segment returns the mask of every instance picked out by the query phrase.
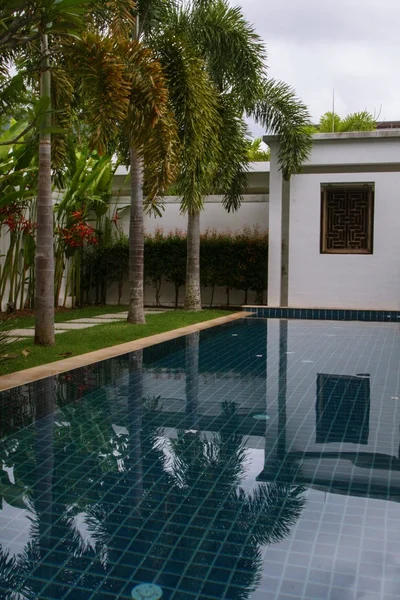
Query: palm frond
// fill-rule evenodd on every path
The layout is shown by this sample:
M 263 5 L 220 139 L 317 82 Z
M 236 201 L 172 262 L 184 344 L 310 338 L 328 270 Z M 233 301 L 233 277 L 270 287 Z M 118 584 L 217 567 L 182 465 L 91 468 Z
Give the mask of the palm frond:
M 304 490 L 303 486 L 293 486 L 286 484 L 273 482 L 269 484 L 260 484 L 252 494 L 248 495 L 241 489 L 236 492 L 235 500 L 241 507 L 240 519 L 243 520 L 243 527 L 249 528 L 249 533 L 259 544 L 266 544 L 281 541 L 290 534 L 290 530 L 296 523 L 300 516 L 305 504 L 305 500 L 303 496 Z
M 266 128 L 269 132 L 280 136 L 279 161 L 284 178 L 288 179 L 294 173 L 298 172 L 310 153 L 312 142 L 312 137 L 309 129 L 310 117 L 307 106 L 298 99 L 293 89 L 285 83 L 269 79 L 264 81 L 260 93 L 260 98 L 249 113 L 259 123 Z
M 139 14 L 140 26 L 141 32 L 146 36 L 151 35 L 153 31 L 161 26 L 161 27 L 170 20 L 170 13 L 175 11 L 178 4 L 178 0 L 137 0 L 137 13 Z
M 178 129 L 181 149 L 179 176 L 177 177 L 176 184 L 182 197 L 182 211 L 201 210 L 203 203 L 203 196 L 210 187 L 215 170 L 215 164 L 220 149 L 218 133 L 221 122 L 218 111 L 218 94 L 205 66 L 204 61 L 184 34 L 178 35 L 174 25 L 166 28 L 154 41 L 156 54 L 163 66 L 169 89 L 170 102 L 173 106 Z M 179 25 L 179 15 L 175 15 Z
M 206 60 L 209 71 L 219 91 L 223 92 L 229 90 L 243 110 L 251 105 L 257 95 L 260 82 L 265 73 L 266 51 L 262 40 L 253 27 L 244 16 L 240 6 L 233 7 L 225 0 L 214 0 L 206 2 L 195 2 L 193 7 L 189 8 L 190 12 L 189 20 L 192 36 Z
M 131 91 L 131 87 L 127 77 L 126 66 L 120 55 L 118 45 L 111 37 L 103 37 L 95 33 L 87 33 L 68 48 L 70 57 L 80 69 L 77 74 L 79 91 L 86 100 L 85 107 L 91 145 L 103 153 L 119 132 L 119 123 L 125 119 L 129 105 Z
M 230 94 L 222 97 L 220 112 L 222 125 L 220 133 L 221 154 L 218 163 L 218 167 L 215 176 L 215 192 L 224 194 L 223 205 L 229 212 L 238 210 L 243 200 L 243 195 L 246 191 L 248 183 L 248 176 L 249 162 L 247 138 L 247 126 L 240 112 L 237 110 L 234 98 L 233 101 Z

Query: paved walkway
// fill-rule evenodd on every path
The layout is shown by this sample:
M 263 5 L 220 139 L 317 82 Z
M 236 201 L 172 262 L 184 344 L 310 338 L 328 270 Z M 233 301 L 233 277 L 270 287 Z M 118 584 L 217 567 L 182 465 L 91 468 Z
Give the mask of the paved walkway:
M 65 333 L 67 331 L 85 329 L 98 325 L 126 320 L 129 311 L 123 311 L 123 312 L 104 314 L 93 317 L 84 317 L 63 322 L 59 322 L 55 323 L 55 334 Z M 8 333 L 11 342 L 21 338 L 33 337 L 35 332 L 33 326 L 28 328 L 11 329 Z M 156 310 L 149 309 L 145 310 L 145 314 L 158 314 L 173 309 L 166 309 Z

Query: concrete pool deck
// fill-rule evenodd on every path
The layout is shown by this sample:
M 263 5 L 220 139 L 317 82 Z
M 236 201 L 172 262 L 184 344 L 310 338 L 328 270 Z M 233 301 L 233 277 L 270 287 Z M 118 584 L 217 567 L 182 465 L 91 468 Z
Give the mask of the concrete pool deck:
M 239 319 L 251 317 L 253 313 L 241 311 L 233 314 L 206 321 L 131 341 L 122 344 L 111 346 L 95 351 L 31 368 L 0 376 L 0 391 L 2 391 L 19 386 L 85 366 L 89 365 L 134 351 L 192 333 L 234 321 Z

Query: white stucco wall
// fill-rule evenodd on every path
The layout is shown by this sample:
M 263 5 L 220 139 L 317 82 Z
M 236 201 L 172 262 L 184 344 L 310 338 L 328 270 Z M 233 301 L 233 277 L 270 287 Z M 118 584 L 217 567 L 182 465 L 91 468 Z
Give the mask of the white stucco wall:
M 248 189 L 239 211 L 228 213 L 222 205 L 223 196 L 209 196 L 204 199 L 204 208 L 200 218 L 200 227 L 202 234 L 207 230 L 215 230 L 219 232 L 237 232 L 247 228 L 257 227 L 261 230 L 268 230 L 269 218 L 269 182 L 270 162 L 251 163 L 248 178 Z M 185 233 L 187 229 L 187 215 L 182 215 L 180 209 L 180 198 L 175 196 L 166 196 L 164 200 L 164 210 L 161 217 L 145 215 L 144 224 L 146 233 L 153 233 L 157 228 L 161 228 L 166 234 L 177 229 Z M 114 200 L 119 208 L 128 207 L 130 203 L 129 192 L 129 174 L 125 168 L 119 167 L 115 176 L 113 186 Z M 162 306 L 174 306 L 175 300 L 174 286 L 167 282 L 163 282 L 160 299 Z M 216 288 L 214 293 L 213 306 L 222 306 L 226 305 L 226 294 L 224 288 Z M 244 302 L 244 292 L 233 290 L 230 293 L 230 306 L 241 306 Z M 129 210 L 121 210 L 119 226 L 127 235 L 129 230 Z M 155 305 L 155 292 L 153 286 L 145 285 L 145 305 L 151 306 Z M 107 296 L 107 302 L 111 304 L 116 303 L 118 297 L 116 285 L 110 287 Z M 205 306 L 209 305 L 211 297 L 211 290 L 207 288 L 202 288 L 202 301 Z M 122 303 L 128 303 L 128 283 L 123 285 Z M 256 293 L 249 290 L 248 303 L 256 303 Z M 183 304 L 185 287 L 181 287 L 179 297 L 179 304 Z M 109 209 L 111 213 L 116 209 L 112 201 Z
M 303 173 L 292 177 L 290 184 L 290 197 L 288 277 L 288 306 L 307 307 L 385 309 L 399 310 L 400 306 L 400 238 L 398 225 L 400 217 L 400 130 L 383 132 L 365 132 L 357 134 L 324 134 L 316 136 L 312 151 Z M 372 182 L 375 187 L 374 236 L 373 255 L 340 254 L 320 254 L 321 183 L 359 183 Z M 270 238 L 269 265 L 269 304 L 279 306 L 282 298 L 282 270 L 279 258 L 282 244 L 282 189 L 280 179 L 275 167 L 276 155 L 279 149 L 278 138 L 267 138 L 271 148 L 271 177 L 269 207 Z
M 293 178 L 291 186 L 289 263 L 289 306 L 387 309 L 400 309 L 400 236 L 399 232 L 400 212 L 400 173 L 375 173 L 317 174 L 300 175 Z M 320 254 L 320 241 L 321 183 L 336 183 L 371 182 L 375 184 L 374 237 L 373 254 Z
M 200 221 L 201 232 L 211 229 L 221 232 L 234 231 L 239 231 L 246 227 L 252 228 L 256 226 L 263 230 L 268 229 L 268 194 L 254 194 L 245 196 L 241 207 L 237 212 L 229 213 L 223 208 L 221 196 L 213 196 L 206 198 L 205 207 L 201 214 Z M 146 233 L 152 233 L 158 228 L 162 228 L 165 233 L 178 229 L 183 231 L 187 230 L 187 215 L 182 215 L 180 211 L 180 200 L 176 197 L 167 197 L 164 204 L 165 208 L 161 217 L 145 215 L 144 224 Z M 129 229 L 129 211 L 122 211 L 120 224 L 126 234 Z M 118 200 L 118 206 L 124 206 L 129 205 L 129 196 L 120 196 Z

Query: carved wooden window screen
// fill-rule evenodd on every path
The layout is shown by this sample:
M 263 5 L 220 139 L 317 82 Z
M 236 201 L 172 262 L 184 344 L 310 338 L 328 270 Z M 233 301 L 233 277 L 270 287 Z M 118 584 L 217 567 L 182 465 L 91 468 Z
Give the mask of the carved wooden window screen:
M 369 436 L 370 406 L 370 383 L 369 374 L 365 374 L 363 377 L 357 376 L 318 374 L 317 381 L 316 426 L 316 443 L 320 444 L 333 443 L 343 443 L 368 444 Z
M 373 234 L 374 190 L 372 185 L 361 184 L 348 186 L 322 186 L 321 193 L 321 253 L 366 254 L 373 254 Z

